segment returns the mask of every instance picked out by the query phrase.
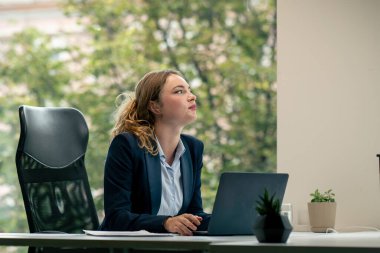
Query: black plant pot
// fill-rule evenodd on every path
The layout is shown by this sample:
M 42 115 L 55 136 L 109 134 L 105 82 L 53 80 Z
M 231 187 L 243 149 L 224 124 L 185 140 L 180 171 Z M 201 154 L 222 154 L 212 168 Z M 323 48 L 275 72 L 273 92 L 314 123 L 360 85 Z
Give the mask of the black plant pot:
M 287 216 L 281 215 L 266 215 L 262 216 L 258 216 L 253 226 L 253 230 L 256 237 L 259 242 L 272 243 L 284 243 L 287 241 L 290 234 L 293 228 L 290 223 Z

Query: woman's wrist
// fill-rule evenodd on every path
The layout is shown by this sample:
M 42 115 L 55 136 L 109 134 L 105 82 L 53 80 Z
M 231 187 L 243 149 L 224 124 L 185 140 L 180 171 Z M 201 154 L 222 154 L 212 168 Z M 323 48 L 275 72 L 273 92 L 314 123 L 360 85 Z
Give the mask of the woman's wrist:
M 164 229 L 168 231 L 166 227 L 166 224 L 169 219 L 173 217 L 172 216 L 169 216 L 165 217 L 165 218 L 162 223 L 162 224 L 164 228 Z

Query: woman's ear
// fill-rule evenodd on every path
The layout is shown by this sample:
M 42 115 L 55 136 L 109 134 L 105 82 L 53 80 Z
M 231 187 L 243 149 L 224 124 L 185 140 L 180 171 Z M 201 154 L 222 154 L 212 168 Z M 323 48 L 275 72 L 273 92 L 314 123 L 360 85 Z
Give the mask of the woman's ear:
M 152 113 L 156 115 L 160 115 L 161 113 L 160 106 L 158 102 L 154 101 L 150 101 L 149 104 L 148 108 Z

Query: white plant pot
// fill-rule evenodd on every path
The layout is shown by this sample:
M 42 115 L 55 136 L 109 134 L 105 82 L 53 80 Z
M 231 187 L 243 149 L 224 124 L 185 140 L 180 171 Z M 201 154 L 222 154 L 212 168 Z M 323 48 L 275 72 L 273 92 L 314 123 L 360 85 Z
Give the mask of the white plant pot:
M 335 227 L 336 209 L 337 205 L 336 202 L 311 202 L 309 203 L 308 204 L 308 208 L 310 224 L 310 228 L 312 232 L 326 232 L 329 228 L 333 229 Z

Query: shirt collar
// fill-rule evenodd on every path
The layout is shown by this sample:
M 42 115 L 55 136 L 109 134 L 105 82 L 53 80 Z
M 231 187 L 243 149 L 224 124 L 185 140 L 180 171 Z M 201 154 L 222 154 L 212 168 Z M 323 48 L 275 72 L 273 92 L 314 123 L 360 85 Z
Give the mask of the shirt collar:
M 180 158 L 184 153 L 186 150 L 186 149 L 181 139 L 180 137 L 176 150 L 175 156 L 175 160 Z M 156 139 L 158 151 L 160 159 L 161 160 L 165 161 L 166 157 L 164 153 L 157 137 L 156 135 Z

